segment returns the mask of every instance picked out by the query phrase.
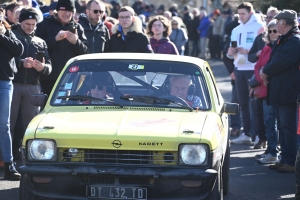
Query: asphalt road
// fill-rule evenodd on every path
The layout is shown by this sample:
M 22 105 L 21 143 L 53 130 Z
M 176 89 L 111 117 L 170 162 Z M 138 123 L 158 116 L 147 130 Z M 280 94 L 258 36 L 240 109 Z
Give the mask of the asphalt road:
M 276 171 L 269 170 L 268 165 L 259 164 L 253 157 L 257 154 L 261 154 L 265 150 L 253 150 L 253 146 L 241 145 L 232 145 L 231 150 L 230 184 L 230 191 L 228 195 L 223 198 L 226 200 L 259 200 L 294 199 L 295 187 L 295 178 L 293 173 L 287 174 L 283 174 Z M 229 76 L 221 61 L 209 61 L 217 81 L 218 86 L 226 102 L 230 102 L 230 96 L 231 88 Z M 18 200 L 19 192 L 19 181 L 3 181 L 3 171 L 0 171 L 0 200 Z M 18 161 L 17 166 L 21 165 Z

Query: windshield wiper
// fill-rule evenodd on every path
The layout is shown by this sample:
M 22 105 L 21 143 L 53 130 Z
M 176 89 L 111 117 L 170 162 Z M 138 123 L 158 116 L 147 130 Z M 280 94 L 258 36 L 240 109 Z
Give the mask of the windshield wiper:
M 106 101 L 114 105 L 116 105 L 122 108 L 123 108 L 123 105 L 120 104 L 115 102 L 108 99 L 103 99 L 89 96 L 79 95 L 72 95 L 70 96 L 58 96 L 57 99 L 63 99 L 78 100 L 84 100 L 99 101 Z
M 178 105 L 183 108 L 187 109 L 192 112 L 194 110 L 190 106 L 179 103 L 175 101 L 169 99 L 156 97 L 152 96 L 148 96 L 134 95 L 126 95 L 124 96 L 120 96 L 120 98 L 126 100 L 136 102 L 140 102 L 148 104 L 156 104 L 154 103 L 161 104 L 168 104 L 172 103 Z

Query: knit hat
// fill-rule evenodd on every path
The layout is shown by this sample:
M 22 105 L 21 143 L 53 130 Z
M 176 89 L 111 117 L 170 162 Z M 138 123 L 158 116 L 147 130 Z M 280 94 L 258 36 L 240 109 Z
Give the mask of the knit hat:
M 60 0 L 57 2 L 56 9 L 57 11 L 61 10 L 74 11 L 74 5 L 72 1 L 70 0 Z
M 34 20 L 38 21 L 38 16 L 37 12 L 33 9 L 27 9 L 29 10 L 22 9 L 22 10 L 19 17 L 19 21 L 20 23 L 25 20 L 30 19 L 36 19 Z

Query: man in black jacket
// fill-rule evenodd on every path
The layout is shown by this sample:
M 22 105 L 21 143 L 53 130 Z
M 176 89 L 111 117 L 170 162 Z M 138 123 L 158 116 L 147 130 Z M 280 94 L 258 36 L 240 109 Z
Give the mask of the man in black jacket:
M 39 80 L 40 76 L 46 76 L 50 74 L 52 69 L 50 60 L 47 49 L 47 46 L 44 40 L 35 36 L 34 30 L 36 26 L 38 15 L 33 8 L 23 8 L 20 13 L 19 24 L 13 26 L 13 32 L 22 43 L 25 48 L 23 54 L 19 57 L 15 58 L 16 65 L 18 70 L 13 81 L 14 90 L 13 91 L 13 96 L 11 106 L 10 126 L 12 139 L 14 159 L 18 159 L 18 154 L 16 153 L 20 147 L 20 140 L 24 137 L 25 130 L 19 131 L 15 131 L 15 127 L 20 126 L 26 128 L 31 120 L 39 113 L 39 107 L 30 104 L 30 98 L 31 94 L 37 94 L 41 93 Z M 41 58 L 37 58 L 38 52 L 41 52 L 43 56 Z M 19 113 L 20 117 L 17 119 Z
M 105 5 L 102 1 L 96 0 L 91 0 L 87 3 L 86 10 L 86 14 L 81 14 L 79 18 L 79 24 L 81 24 L 84 30 L 84 32 L 87 38 L 89 46 L 89 53 L 100 53 L 104 52 L 106 41 L 107 43 L 110 39 L 109 31 L 102 21 L 103 16 L 105 11 Z
M 74 6 L 71 0 L 59 0 L 57 4 L 56 11 L 53 15 L 46 18 L 40 23 L 37 26 L 36 35 L 46 41 L 48 47 L 49 53 L 53 67 L 52 72 L 49 76 L 41 78 L 41 82 L 42 88 L 44 93 L 49 95 L 61 71 L 65 65 L 67 61 L 73 57 L 84 54 L 88 53 L 88 46 L 86 37 L 83 29 L 81 25 L 77 23 L 73 20 L 74 10 Z
M 296 158 L 297 146 L 297 126 L 296 122 L 297 116 L 297 99 L 300 92 L 300 72 L 299 68 L 300 60 L 300 56 L 297 50 L 300 49 L 300 32 L 297 26 L 298 25 L 296 12 L 292 10 L 284 10 L 274 17 L 277 21 L 277 30 L 281 35 L 277 41 L 275 41 L 270 59 L 266 65 L 261 69 L 259 73 L 265 84 L 268 84 L 268 89 L 267 100 L 268 104 L 274 107 L 277 119 L 279 131 L 279 141 L 281 148 L 281 154 L 282 156 L 280 162 L 269 166 L 270 169 L 274 169 L 280 172 L 290 173 L 294 171 L 294 167 Z
M 134 10 L 128 6 L 123 6 L 119 11 L 119 24 L 115 25 L 112 29 L 113 34 L 109 43 L 108 52 L 122 52 L 143 53 L 153 53 L 148 37 L 142 32 L 142 25 L 141 21 L 138 17 L 134 16 Z

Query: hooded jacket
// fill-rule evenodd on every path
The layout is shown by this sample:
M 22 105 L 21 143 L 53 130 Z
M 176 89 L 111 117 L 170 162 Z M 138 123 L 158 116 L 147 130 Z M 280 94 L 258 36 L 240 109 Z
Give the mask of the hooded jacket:
M 14 77 L 14 73 L 18 72 L 17 71 L 14 58 L 20 56 L 23 52 L 23 47 L 22 43 L 18 40 L 13 32 L 9 30 L 7 30 L 4 34 L 0 34 L 0 66 L 1 64 L 0 71 L 0 80 L 12 80 Z
M 167 54 L 173 54 L 177 55 L 179 54 L 177 49 L 173 42 L 172 42 L 167 38 L 163 38 L 159 40 L 157 40 L 154 38 L 150 38 L 150 40 L 151 46 L 154 52 L 154 53 Z
M 33 33 L 29 35 L 24 32 L 19 24 L 16 25 L 11 28 L 13 32 L 16 36 L 22 43 L 24 47 L 24 51 L 20 57 L 15 57 L 16 65 L 18 69 L 18 71 L 15 76 L 13 82 L 23 83 L 27 83 L 35 85 L 39 84 L 39 81 L 40 75 L 45 76 L 50 74 L 52 69 L 51 62 L 48 53 L 47 46 L 45 41 L 38 37 L 36 37 L 34 31 Z M 44 65 L 44 69 L 40 72 L 33 68 L 24 68 L 23 66 L 23 62 L 24 58 L 31 57 L 34 59 L 36 58 L 36 53 L 43 50 L 44 54 L 45 63 Z
M 42 80 L 50 80 L 55 81 L 58 77 L 63 68 L 68 60 L 76 56 L 84 54 L 89 53 L 88 48 L 88 44 L 87 39 L 84 33 L 84 31 L 81 25 L 77 23 L 71 18 L 70 22 L 64 25 L 59 21 L 57 14 L 55 14 L 46 18 L 41 22 L 37 24 L 36 35 L 41 38 L 45 41 L 48 47 L 49 56 L 50 56 L 52 64 L 52 71 L 49 76 L 41 77 Z M 68 30 L 68 26 L 75 26 L 77 31 L 78 37 L 77 43 L 74 45 L 65 39 L 58 41 L 57 42 L 55 38 L 60 30 Z
M 287 34 L 280 36 L 278 40 L 275 41 L 272 50 L 271 56 L 269 62 L 263 67 L 262 72 L 268 76 L 268 82 L 269 80 L 268 89 L 268 93 L 267 100 L 270 105 L 275 106 L 290 104 L 296 104 L 298 96 L 300 92 L 300 71 L 299 67 L 300 63 L 300 55 L 298 49 L 300 49 L 300 32 L 298 28 L 294 26 Z
M 89 53 L 100 53 L 104 52 L 106 41 L 107 43 L 109 39 L 110 41 L 110 36 L 108 28 L 106 27 L 102 21 L 97 24 L 95 29 L 93 29 L 93 28 L 86 15 L 87 14 L 81 14 L 79 18 L 79 22 L 78 23 L 83 27 L 85 36 L 86 36 L 88 41 L 89 47 Z
M 244 24 L 241 21 L 240 25 L 233 29 L 231 36 L 231 41 L 237 41 L 237 47 L 241 47 L 250 50 L 253 44 L 255 39 L 260 33 L 264 32 L 264 25 L 262 21 L 258 17 L 256 14 L 252 14 L 249 20 Z M 243 54 L 237 53 L 234 58 L 234 63 L 237 70 L 254 70 L 255 63 L 252 63 L 248 61 L 248 54 Z
M 148 37 L 143 33 L 141 19 L 140 21 L 139 17 L 134 16 L 135 19 L 131 27 L 126 36 L 123 37 L 122 33 L 120 29 L 119 24 L 117 24 L 112 28 L 112 32 L 113 34 L 110 41 L 109 40 L 109 45 L 108 52 L 122 52 L 143 53 L 153 53 Z
M 187 43 L 188 39 L 187 33 L 186 32 L 184 28 L 180 27 L 176 28 L 178 29 L 172 29 L 172 32 L 170 36 L 169 36 L 171 41 L 174 43 L 178 50 L 178 51 L 182 51 L 185 50 L 185 44 Z

